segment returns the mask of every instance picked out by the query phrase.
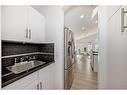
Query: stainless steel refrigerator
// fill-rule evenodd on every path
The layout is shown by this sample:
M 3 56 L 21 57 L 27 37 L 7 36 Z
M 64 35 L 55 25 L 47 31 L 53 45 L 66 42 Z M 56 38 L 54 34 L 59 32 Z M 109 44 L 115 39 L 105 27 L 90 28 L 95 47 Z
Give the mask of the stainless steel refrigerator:
M 70 30 L 68 30 L 70 29 L 65 27 L 64 30 L 64 88 L 66 89 L 70 89 L 71 88 L 74 77 L 73 70 L 75 59 L 75 48 L 74 39 L 73 32 Z

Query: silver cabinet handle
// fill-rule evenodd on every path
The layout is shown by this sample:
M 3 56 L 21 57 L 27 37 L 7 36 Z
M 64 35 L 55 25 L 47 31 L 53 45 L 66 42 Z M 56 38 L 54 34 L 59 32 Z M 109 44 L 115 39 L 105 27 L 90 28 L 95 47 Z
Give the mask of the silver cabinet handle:
M 39 90 L 39 84 L 37 84 L 37 90 Z
M 127 14 L 127 11 L 124 10 L 124 8 L 121 8 L 121 32 L 124 32 L 124 29 L 127 28 L 127 26 L 123 25 L 125 24 L 124 21 L 124 16 L 126 12 Z
M 31 39 L 31 29 L 29 29 L 29 39 Z
M 24 37 L 28 38 L 28 28 L 26 28 L 26 36 Z
M 42 82 L 40 82 L 40 88 L 42 91 Z

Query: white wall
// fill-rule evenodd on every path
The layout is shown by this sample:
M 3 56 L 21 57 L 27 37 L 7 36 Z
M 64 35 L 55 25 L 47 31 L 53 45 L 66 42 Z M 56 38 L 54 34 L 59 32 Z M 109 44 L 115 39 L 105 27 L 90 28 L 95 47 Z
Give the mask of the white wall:
M 55 43 L 55 58 L 54 71 L 54 75 L 55 79 L 54 86 L 56 89 L 63 89 L 64 87 L 64 30 L 63 32 L 64 28 L 64 15 L 63 8 L 60 6 L 44 6 L 46 7 L 35 8 L 37 9 L 43 14 L 45 15 L 46 21 L 46 29 L 45 38 L 46 42 L 51 42 Z
M 107 38 L 108 40 L 107 33 L 107 11 L 105 7 L 106 6 L 99 6 L 98 15 L 98 19 L 99 33 L 99 53 L 98 58 L 99 56 L 98 61 L 98 65 L 99 63 L 98 70 L 98 89 L 106 89 L 107 87 L 107 69 L 108 71 L 107 64 Z
M 88 42 L 92 42 L 92 44 L 94 47 L 95 39 L 98 39 L 98 35 L 97 30 L 98 32 L 97 27 L 96 27 L 93 29 L 89 30 L 89 32 L 95 33 L 93 34 L 88 36 L 82 37 L 81 38 L 81 39 L 76 40 L 76 50 L 80 49 L 82 54 L 83 52 L 84 54 L 84 47 L 86 47 L 87 49 L 88 43 Z
M 56 79 L 55 78 L 55 83 L 56 89 L 63 89 L 64 87 L 64 30 L 63 32 L 64 28 L 64 13 L 62 9 L 62 7 L 56 6 L 54 7 L 50 7 L 50 9 L 48 13 L 47 11 L 46 22 L 46 41 L 51 42 L 55 42 L 55 62 L 56 60 L 55 67 L 55 72 L 54 72 Z

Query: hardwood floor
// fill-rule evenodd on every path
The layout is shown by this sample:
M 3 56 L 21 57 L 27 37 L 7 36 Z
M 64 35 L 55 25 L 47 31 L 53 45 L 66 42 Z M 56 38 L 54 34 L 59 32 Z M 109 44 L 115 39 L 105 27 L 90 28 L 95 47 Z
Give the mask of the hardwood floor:
M 74 78 L 73 83 L 71 89 L 72 90 L 77 90 L 75 89 L 80 90 L 84 90 L 82 89 L 86 90 L 84 89 L 89 90 L 87 89 L 92 90 L 97 89 L 97 73 L 93 72 L 90 66 L 90 59 L 85 55 L 77 55 L 76 59 L 76 63 L 74 67 Z

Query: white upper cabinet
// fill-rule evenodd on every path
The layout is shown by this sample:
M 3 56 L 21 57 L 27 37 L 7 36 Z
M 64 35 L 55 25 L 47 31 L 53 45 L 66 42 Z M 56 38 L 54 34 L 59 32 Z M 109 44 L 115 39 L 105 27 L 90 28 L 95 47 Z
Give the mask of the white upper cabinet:
M 8 40 L 25 41 L 26 32 L 27 24 L 27 7 L 21 6 L 16 7 L 18 6 L 2 6 L 2 36 L 1 34 L 2 40 Z
M 30 6 L 2 6 L 2 40 L 20 41 L 27 42 L 33 42 L 37 43 L 40 42 L 44 42 L 45 36 L 44 37 L 45 31 L 45 19 L 43 15 L 42 15 L 36 10 Z
M 29 13 L 28 14 L 29 22 L 28 20 L 29 32 L 29 38 L 31 42 L 43 42 L 45 38 L 45 31 L 44 33 L 45 29 L 45 20 L 44 16 L 43 16 L 33 8 L 31 7 L 29 7 L 29 12 L 28 10 Z

